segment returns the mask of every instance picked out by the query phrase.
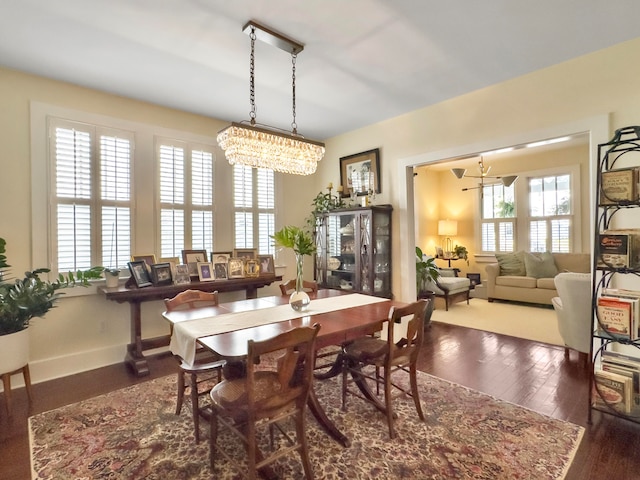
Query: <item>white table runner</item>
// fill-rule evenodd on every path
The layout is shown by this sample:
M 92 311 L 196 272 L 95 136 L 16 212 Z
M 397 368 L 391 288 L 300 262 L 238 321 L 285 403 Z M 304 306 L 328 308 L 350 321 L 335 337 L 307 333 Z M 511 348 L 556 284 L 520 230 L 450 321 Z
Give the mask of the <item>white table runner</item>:
M 388 299 L 359 294 L 351 294 L 312 300 L 308 310 L 304 312 L 296 312 L 288 304 L 249 311 L 224 314 L 174 324 L 170 345 L 170 349 L 172 353 L 179 356 L 191 365 L 195 361 L 196 340 L 201 337 L 225 333 L 237 330 L 273 323 L 359 306 L 386 301 Z

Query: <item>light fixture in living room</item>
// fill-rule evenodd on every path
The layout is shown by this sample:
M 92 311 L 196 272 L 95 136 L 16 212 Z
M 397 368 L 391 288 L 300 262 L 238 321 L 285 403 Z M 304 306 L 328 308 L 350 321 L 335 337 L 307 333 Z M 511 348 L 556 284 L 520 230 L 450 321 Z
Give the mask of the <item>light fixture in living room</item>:
M 445 259 L 453 258 L 453 243 L 451 237 L 457 235 L 457 220 L 438 220 L 438 235 L 447 238 L 444 238 L 442 246 L 443 250 L 443 255 Z
M 463 188 L 462 191 L 465 191 L 478 188 L 482 189 L 484 186 L 484 182 L 485 178 L 495 179 L 499 179 L 504 186 L 508 187 L 513 184 L 518 177 L 516 175 L 506 176 L 497 176 L 493 177 L 488 175 L 491 167 L 485 168 L 483 160 L 483 157 L 480 157 L 478 164 L 480 175 L 466 175 L 466 169 L 460 168 L 454 168 L 450 170 L 458 179 L 462 179 L 464 177 L 477 178 L 481 178 L 481 182 L 480 186 Z
M 232 124 L 219 132 L 217 138 L 218 144 L 223 150 L 230 164 L 240 164 L 258 168 L 265 168 L 284 173 L 307 175 L 315 172 L 319 161 L 323 158 L 325 150 L 324 143 L 306 139 L 297 133 L 295 84 L 296 62 L 297 54 L 303 50 L 303 45 L 254 22 L 250 21 L 243 27 L 243 31 L 249 34 L 251 41 L 250 68 L 250 120 Z M 290 53 L 292 60 L 292 104 L 293 118 L 291 132 L 256 123 L 255 88 L 255 42 L 256 38 Z

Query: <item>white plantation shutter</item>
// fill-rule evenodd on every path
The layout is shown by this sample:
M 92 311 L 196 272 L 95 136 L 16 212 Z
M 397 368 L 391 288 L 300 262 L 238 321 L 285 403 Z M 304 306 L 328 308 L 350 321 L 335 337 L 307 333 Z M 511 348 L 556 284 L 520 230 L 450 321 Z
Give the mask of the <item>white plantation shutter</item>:
M 529 231 L 529 249 L 534 252 L 570 252 L 572 243 L 571 202 L 571 175 L 567 174 L 529 178 L 529 210 L 530 214 Z
M 101 190 L 101 222 L 102 260 L 101 265 L 113 268 L 117 267 L 124 268 L 131 257 L 131 219 L 130 215 L 131 187 L 131 145 L 130 140 L 113 136 L 102 136 L 100 140 Z
M 483 186 L 481 190 L 482 211 L 481 234 L 481 247 L 483 252 L 514 252 L 515 244 L 515 192 L 514 185 L 507 187 L 501 184 Z M 511 205 L 512 208 L 506 208 L 506 205 Z
M 55 224 L 56 239 L 53 263 L 59 272 L 73 271 L 99 264 L 110 267 L 123 267 L 130 257 L 130 167 L 132 151 L 132 135 L 127 132 L 108 132 L 98 127 L 53 119 L 51 123 L 52 139 L 54 145 L 52 158 L 55 174 L 54 184 Z M 102 228 L 96 229 L 97 224 Z
M 212 250 L 214 221 L 213 210 L 213 156 L 211 152 L 194 148 L 182 142 L 160 140 L 159 148 L 160 182 L 160 249 L 162 257 L 180 257 L 182 250 L 186 248 Z
M 259 254 L 274 254 L 273 240 L 269 237 L 275 232 L 275 180 L 273 171 L 266 169 L 256 169 L 241 165 L 234 165 L 233 176 L 234 183 L 233 187 L 234 203 L 234 226 L 235 248 L 257 248 Z

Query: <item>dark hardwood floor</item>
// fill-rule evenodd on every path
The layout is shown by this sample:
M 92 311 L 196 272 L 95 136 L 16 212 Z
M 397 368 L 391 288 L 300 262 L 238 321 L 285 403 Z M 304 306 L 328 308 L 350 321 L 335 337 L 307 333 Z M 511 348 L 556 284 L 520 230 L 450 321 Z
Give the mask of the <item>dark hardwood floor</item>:
M 588 373 L 575 352 L 566 360 L 563 348 L 481 331 L 434 322 L 429 331 L 420 364 L 421 370 L 539 412 L 584 426 L 586 431 L 573 464 L 566 478 L 570 480 L 599 479 L 640 479 L 640 425 L 597 412 L 593 413 L 593 424 L 587 425 Z M 114 365 L 56 380 L 34 385 L 35 400 L 31 414 L 37 413 L 171 373 L 176 372 L 176 362 L 169 356 L 151 359 L 151 375 L 141 379 L 135 377 L 121 364 Z M 0 401 L 0 480 L 22 480 L 30 478 L 30 462 L 27 420 L 26 394 L 23 388 L 14 391 L 14 413 L 12 419 L 7 419 L 4 400 Z

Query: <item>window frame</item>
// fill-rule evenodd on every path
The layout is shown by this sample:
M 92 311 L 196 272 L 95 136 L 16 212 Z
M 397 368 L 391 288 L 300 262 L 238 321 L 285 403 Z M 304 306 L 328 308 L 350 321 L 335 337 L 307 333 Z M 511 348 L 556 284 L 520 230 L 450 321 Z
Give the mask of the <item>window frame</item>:
M 190 143 L 208 146 L 214 152 L 218 153 L 216 138 L 150 124 L 137 122 L 101 114 L 83 111 L 32 101 L 30 105 L 31 193 L 31 261 L 33 266 L 45 266 L 52 270 L 50 276 L 57 275 L 52 244 L 56 240 L 50 201 L 54 179 L 50 160 L 49 118 L 58 118 L 100 127 L 106 130 L 111 129 L 134 132 L 135 146 L 132 152 L 131 187 L 132 206 L 138 212 L 153 212 L 149 215 L 144 213 L 136 215 L 132 212 L 131 229 L 131 248 L 133 253 L 140 252 L 157 251 L 158 247 L 155 233 L 159 228 L 156 218 L 156 189 L 155 182 L 145 182 L 140 179 L 149 178 L 150 171 L 156 179 L 157 169 L 154 159 L 155 137 L 178 138 Z M 70 289 L 66 296 L 85 295 L 95 293 L 95 289 Z M 214 168 L 219 155 L 214 156 Z
M 570 252 L 582 252 L 582 217 L 581 164 L 574 164 L 537 170 L 517 172 L 518 178 L 515 183 L 515 200 L 516 208 L 515 223 L 514 252 L 522 250 L 529 251 L 529 226 L 531 221 L 529 205 L 529 179 L 567 174 L 570 176 L 571 192 L 570 214 L 571 232 Z M 482 212 L 481 193 L 478 193 L 476 232 L 476 248 L 480 255 L 485 256 L 503 252 L 482 251 Z

